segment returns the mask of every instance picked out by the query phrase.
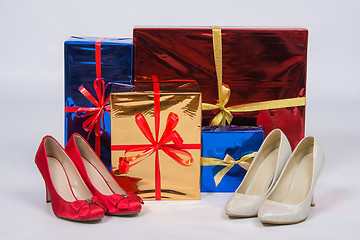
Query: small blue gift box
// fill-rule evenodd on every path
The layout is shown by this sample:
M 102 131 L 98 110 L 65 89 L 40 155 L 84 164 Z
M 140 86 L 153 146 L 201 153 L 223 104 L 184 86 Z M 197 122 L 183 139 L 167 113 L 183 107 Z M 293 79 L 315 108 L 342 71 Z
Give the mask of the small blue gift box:
M 203 127 L 202 132 L 202 147 L 201 186 L 201 192 L 234 192 L 242 181 L 247 171 L 238 165 L 240 164 L 228 164 L 232 163 L 226 160 L 230 158 L 232 162 L 236 161 L 242 159 L 246 159 L 247 157 L 255 154 L 254 152 L 258 151 L 264 139 L 264 134 L 262 127 L 240 126 L 217 126 Z M 214 177 L 225 168 L 226 173 L 219 181 L 219 183 L 216 187 L 216 181 Z
M 73 133 L 79 133 L 84 137 L 99 156 L 106 166 L 110 169 L 111 165 L 110 120 L 110 111 L 109 98 L 112 84 L 123 84 L 123 91 L 129 91 L 132 81 L 132 60 L 133 48 L 132 39 L 128 38 L 114 39 L 108 38 L 84 37 L 72 37 L 64 42 L 65 56 L 65 144 Z

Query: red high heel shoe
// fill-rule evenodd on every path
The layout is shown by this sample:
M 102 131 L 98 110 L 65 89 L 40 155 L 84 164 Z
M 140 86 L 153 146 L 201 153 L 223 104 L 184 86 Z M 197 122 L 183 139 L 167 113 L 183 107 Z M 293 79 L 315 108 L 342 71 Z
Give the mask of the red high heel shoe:
M 93 193 L 97 197 L 105 204 L 106 208 L 105 213 L 109 215 L 131 215 L 139 213 L 141 211 L 143 200 L 134 193 L 128 193 L 123 190 L 116 181 L 84 138 L 80 135 L 75 133 L 70 138 L 65 148 L 68 154 L 78 169 L 81 175 L 89 188 Z
M 73 221 L 94 221 L 99 220 L 105 215 L 105 207 L 91 192 L 86 185 L 75 166 L 64 150 L 54 138 L 50 136 L 44 136 L 35 157 L 35 162 L 45 182 L 47 196 L 46 201 L 51 203 L 52 208 L 55 215 L 60 218 Z

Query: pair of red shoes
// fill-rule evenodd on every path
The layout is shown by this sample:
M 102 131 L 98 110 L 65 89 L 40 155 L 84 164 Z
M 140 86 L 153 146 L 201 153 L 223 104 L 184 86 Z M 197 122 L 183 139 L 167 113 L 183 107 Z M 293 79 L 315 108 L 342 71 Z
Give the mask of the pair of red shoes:
M 52 136 L 45 136 L 40 145 L 35 157 L 35 162 L 45 181 L 47 197 L 46 201 L 51 203 L 54 214 L 58 217 L 63 219 L 75 221 L 92 221 L 101 219 L 105 214 L 110 215 L 128 215 L 137 214 L 141 210 L 143 202 L 135 193 L 128 193 L 123 190 L 115 180 L 84 138 L 78 134 L 73 134 L 66 145 L 65 150 Z

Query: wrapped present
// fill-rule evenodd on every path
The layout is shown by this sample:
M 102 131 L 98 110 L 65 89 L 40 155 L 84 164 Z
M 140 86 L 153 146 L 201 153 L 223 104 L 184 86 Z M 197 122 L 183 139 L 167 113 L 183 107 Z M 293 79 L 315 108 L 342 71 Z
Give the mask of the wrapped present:
M 228 125 L 226 126 L 213 126 L 203 127 L 202 132 L 201 185 L 201 192 L 234 192 L 241 182 L 256 153 L 260 147 L 264 139 L 264 133 L 261 127 L 241 126 Z
M 203 117 L 211 117 L 210 125 L 223 125 L 230 124 L 238 118 L 251 116 L 256 118 L 257 122 L 255 125 L 262 125 L 266 136 L 274 128 L 280 128 L 287 136 L 293 148 L 304 137 L 307 40 L 308 33 L 306 29 L 259 29 L 207 27 L 160 28 L 140 28 L 134 28 L 134 79 L 141 79 L 150 73 L 158 74 L 160 80 L 177 79 L 190 79 L 197 81 L 203 96 Z
M 201 94 L 195 81 L 184 81 L 180 82 L 174 81 L 162 83 L 157 81 L 157 77 L 153 76 L 151 82 L 135 82 L 135 91 L 126 93 L 111 93 L 111 109 L 112 173 L 117 177 L 130 177 L 140 179 L 137 184 L 140 196 L 145 200 L 183 200 L 200 198 L 200 167 L 201 145 Z
M 110 169 L 111 163 L 110 124 L 110 95 L 111 87 L 109 87 L 110 83 L 123 83 L 122 90 L 127 91 L 133 86 L 127 85 L 132 83 L 132 50 L 133 48 L 131 39 L 120 39 L 98 38 L 88 37 L 84 38 L 76 37 L 72 37 L 64 43 L 65 51 L 65 143 L 73 133 L 78 133 L 85 137 L 107 167 Z

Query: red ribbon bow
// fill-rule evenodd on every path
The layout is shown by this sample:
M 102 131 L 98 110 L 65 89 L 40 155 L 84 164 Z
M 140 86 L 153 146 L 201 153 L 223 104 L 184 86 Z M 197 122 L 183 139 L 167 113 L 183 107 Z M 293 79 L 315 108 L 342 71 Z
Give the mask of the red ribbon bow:
M 160 114 L 160 93 L 158 80 L 156 76 L 152 76 L 154 91 L 154 106 L 155 128 L 155 139 L 146 120 L 142 113 L 135 114 L 135 122 L 141 131 L 151 144 L 139 145 L 113 145 L 111 150 L 125 150 L 124 157 L 120 157 L 119 162 L 119 171 L 122 173 L 126 173 L 128 169 L 144 160 L 154 153 L 155 153 L 155 200 L 161 200 L 161 182 L 159 156 L 158 151 L 161 150 L 167 154 L 171 158 L 183 166 L 191 166 L 194 160 L 190 153 L 183 149 L 201 149 L 201 144 L 183 144 L 183 140 L 179 134 L 175 129 L 179 121 L 179 118 L 177 114 L 173 112 L 169 113 L 164 132 L 159 140 Z M 133 152 L 138 152 L 141 151 L 140 154 L 133 156 L 126 156 L 126 154 Z M 173 145 L 168 143 L 173 142 Z M 182 154 L 185 158 L 181 156 Z
M 161 140 L 155 140 L 150 129 L 148 124 L 144 116 L 140 113 L 136 114 L 135 119 L 137 125 L 141 131 L 151 144 L 147 146 L 141 146 L 132 148 L 125 150 L 124 160 L 130 163 L 137 160 L 139 161 L 129 164 L 129 168 L 139 163 L 144 160 L 155 152 L 157 153 L 160 150 L 164 151 L 167 155 L 180 164 L 184 166 L 190 166 L 193 162 L 193 158 L 189 152 L 185 150 L 181 149 L 183 145 L 183 140 L 178 133 L 174 129 L 178 123 L 179 119 L 177 114 L 173 112 L 169 113 L 165 129 L 160 139 Z M 126 157 L 126 153 L 137 152 L 141 151 L 143 152 L 135 156 Z M 182 158 L 179 154 L 187 157 L 186 159 Z M 167 144 L 171 142 L 175 144 Z
M 110 112 L 110 105 L 106 105 L 110 102 L 110 96 L 105 100 L 105 80 L 96 78 L 94 82 L 94 87 L 97 99 L 93 97 L 90 93 L 84 86 L 80 86 L 79 90 L 89 101 L 95 105 L 95 107 L 79 107 L 76 111 L 76 117 L 81 118 L 88 117 L 83 124 L 83 129 L 88 132 L 88 138 L 95 126 L 94 132 L 96 136 L 102 136 L 104 132 L 105 125 L 104 118 L 104 111 Z
M 147 158 L 155 152 L 155 196 L 156 200 L 161 199 L 161 180 L 160 171 L 159 156 L 158 151 L 161 150 L 178 163 L 184 166 L 191 166 L 193 162 L 193 158 L 189 152 L 183 149 L 183 140 L 178 133 L 174 129 L 178 123 L 179 119 L 177 114 L 172 112 L 169 113 L 165 129 L 160 139 L 160 140 L 155 139 L 152 134 L 148 124 L 144 116 L 140 113 L 136 114 L 135 119 L 136 124 L 144 135 L 149 141 L 152 145 L 139 146 L 135 146 L 126 150 L 123 159 L 121 156 L 120 161 L 128 163 L 126 170 L 139 163 Z M 131 156 L 127 157 L 126 154 L 133 152 L 138 152 L 141 151 L 141 153 L 135 156 Z M 167 144 L 171 142 L 175 144 Z M 119 166 L 123 166 L 121 162 Z M 118 170 L 125 170 L 123 168 Z M 183 158 L 181 155 L 186 156 Z
M 89 117 L 83 122 L 83 128 L 88 134 L 87 140 L 89 137 L 91 132 L 94 130 L 95 136 L 95 151 L 100 157 L 101 137 L 104 132 L 105 127 L 104 114 L 105 111 L 110 113 L 110 95 L 105 100 L 105 91 L 106 87 L 105 82 L 101 76 L 101 42 L 104 38 L 100 38 L 95 42 L 96 74 L 96 78 L 93 84 L 96 96 L 95 98 L 82 84 L 78 90 L 96 107 L 65 107 L 65 112 L 75 112 L 76 117 L 81 118 Z

